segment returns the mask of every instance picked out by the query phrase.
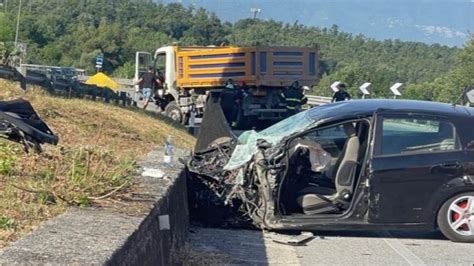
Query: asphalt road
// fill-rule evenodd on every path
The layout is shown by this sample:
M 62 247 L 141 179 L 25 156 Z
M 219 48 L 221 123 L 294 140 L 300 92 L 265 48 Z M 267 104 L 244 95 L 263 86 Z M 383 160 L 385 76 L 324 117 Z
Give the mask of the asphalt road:
M 202 255 L 202 259 L 212 264 L 241 264 L 264 265 L 270 264 L 291 265 L 423 265 L 474 265 L 474 244 L 454 243 L 446 239 L 438 232 L 348 232 L 313 232 L 317 237 L 302 246 L 293 246 L 277 243 L 273 240 L 281 239 L 287 237 L 272 233 L 247 230 L 231 230 L 194 227 L 191 234 L 190 243 L 193 250 Z

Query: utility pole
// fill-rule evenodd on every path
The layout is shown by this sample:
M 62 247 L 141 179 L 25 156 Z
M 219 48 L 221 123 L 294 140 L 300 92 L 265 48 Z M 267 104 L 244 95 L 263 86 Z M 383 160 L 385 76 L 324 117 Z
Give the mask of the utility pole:
M 5 14 L 7 10 L 7 4 L 6 0 L 0 0 L 0 8 L 4 9 Z
M 18 36 L 19 28 L 20 16 L 21 12 L 22 0 L 20 0 L 19 4 L 17 20 L 16 30 L 15 41 L 15 49 L 17 48 Z
M 261 9 L 259 8 L 251 8 L 250 10 L 253 14 L 253 19 L 256 19 L 257 15 L 257 14 L 261 12 Z

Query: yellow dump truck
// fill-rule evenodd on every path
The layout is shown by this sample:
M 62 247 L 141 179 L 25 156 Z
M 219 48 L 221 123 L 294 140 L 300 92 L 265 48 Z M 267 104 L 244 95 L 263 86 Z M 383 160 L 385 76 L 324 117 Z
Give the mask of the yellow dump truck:
M 198 117 L 203 114 L 206 99 L 210 91 L 218 91 L 224 89 L 226 81 L 232 79 L 236 85 L 236 91 L 240 89 L 243 95 L 238 107 L 240 121 L 263 119 L 279 119 L 285 115 L 286 108 L 279 94 L 294 81 L 299 81 L 301 85 L 310 87 L 319 81 L 319 52 L 317 46 L 311 48 L 291 47 L 210 47 L 186 46 L 166 46 L 156 50 L 154 56 L 146 52 L 137 52 L 136 59 L 135 79 L 139 78 L 141 74 L 147 71 L 148 66 L 154 66 L 158 73 L 164 79 L 164 87 L 158 91 L 156 96 L 157 102 L 167 114 L 174 119 L 185 123 L 193 110 Z

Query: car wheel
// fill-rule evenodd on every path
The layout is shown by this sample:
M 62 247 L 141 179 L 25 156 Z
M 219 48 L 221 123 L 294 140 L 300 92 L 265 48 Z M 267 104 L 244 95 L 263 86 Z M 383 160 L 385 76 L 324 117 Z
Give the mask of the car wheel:
M 456 242 L 474 242 L 474 192 L 470 192 L 457 195 L 447 200 L 442 206 L 438 213 L 437 220 L 441 232 L 449 239 Z
M 165 114 L 173 120 L 181 123 L 183 118 L 182 115 L 181 111 L 179 107 L 175 101 L 172 101 L 168 103 L 165 108 Z

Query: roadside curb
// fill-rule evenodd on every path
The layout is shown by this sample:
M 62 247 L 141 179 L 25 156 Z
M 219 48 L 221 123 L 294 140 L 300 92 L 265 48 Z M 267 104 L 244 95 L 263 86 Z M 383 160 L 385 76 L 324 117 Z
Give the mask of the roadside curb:
M 160 197 L 155 204 L 153 208 L 137 229 L 127 240 L 122 247 L 116 250 L 112 256 L 105 264 L 110 265 L 169 265 L 177 262 L 175 255 L 185 244 L 189 228 L 189 219 L 187 197 L 186 181 L 187 175 L 185 169 L 174 169 L 170 173 L 166 173 L 169 177 L 171 181 L 168 186 L 162 188 L 162 192 Z

